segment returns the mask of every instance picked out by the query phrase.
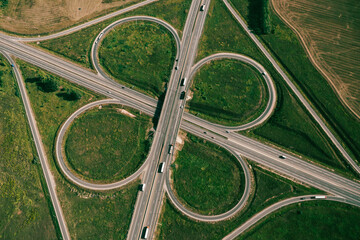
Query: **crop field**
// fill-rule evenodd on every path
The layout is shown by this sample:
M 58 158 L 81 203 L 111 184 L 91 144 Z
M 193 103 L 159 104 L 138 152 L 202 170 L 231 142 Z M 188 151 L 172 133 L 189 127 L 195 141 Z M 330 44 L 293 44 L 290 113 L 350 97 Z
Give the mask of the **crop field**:
M 90 62 L 90 52 L 92 44 L 96 37 L 100 32 L 100 31 L 112 22 L 125 17 L 137 15 L 147 15 L 156 17 L 164 20 L 171 24 L 177 30 L 180 36 L 184 26 L 191 0 L 163 0 L 147 5 L 146 7 L 140 8 L 123 15 L 121 15 L 79 31 L 69 35 L 58 38 L 40 42 L 40 45 L 32 44 L 35 46 L 39 46 L 59 55 L 67 58 L 88 68 L 92 68 L 92 64 Z
M 150 144 L 148 137 L 148 132 L 152 125 L 150 117 L 145 115 L 141 115 L 136 111 L 128 109 L 126 111 L 134 115 L 134 117 L 127 116 L 119 111 L 123 109 L 120 105 L 106 105 L 101 108 L 103 109 L 95 108 L 84 113 L 75 119 L 68 131 L 65 148 L 67 159 L 72 169 L 82 177 L 91 181 L 112 182 L 125 178 L 133 173 L 146 159 Z
M 0 239 L 56 239 L 57 235 L 51 215 L 53 213 L 49 208 L 49 204 L 50 198 L 47 193 L 47 186 L 43 185 L 44 181 L 42 170 L 38 163 L 38 157 L 33 142 L 31 133 L 28 124 L 16 81 L 12 74 L 10 65 L 1 54 L 0 56 L 0 162 Z
M 136 86 L 137 89 L 154 96 L 158 98 L 161 96 L 170 77 L 176 54 L 176 47 L 175 42 L 171 34 L 163 27 L 157 24 L 146 22 L 137 21 L 124 24 L 116 27 L 115 30 L 106 35 L 99 50 L 99 56 L 100 62 L 104 69 L 112 75 L 117 80 L 130 86 Z
M 268 100 L 268 92 L 261 74 L 250 66 L 235 60 L 224 59 L 213 61 L 208 64 L 203 66 L 197 73 L 192 81 L 191 91 L 193 92 L 193 98 L 188 103 L 190 112 L 200 117 L 211 121 L 217 123 L 225 125 L 239 125 L 253 120 L 259 116 L 265 108 Z
M 186 205 L 198 212 L 207 215 L 224 213 L 234 207 L 241 197 L 243 192 L 244 182 L 243 170 L 235 157 L 225 150 L 211 143 L 205 141 L 193 135 L 188 134 L 184 146 L 173 165 L 173 172 L 174 188 L 177 194 Z
M 194 221 L 179 213 L 177 209 L 167 200 L 163 208 L 159 223 L 158 237 L 157 239 L 191 240 L 192 239 L 221 239 L 233 230 L 259 211 L 276 202 L 289 197 L 315 193 L 319 193 L 319 190 L 303 186 L 282 178 L 272 173 L 255 166 L 253 169 L 255 178 L 253 184 L 254 189 L 249 200 L 250 204 L 239 214 L 228 220 L 215 223 L 207 223 Z
M 308 55 L 314 64 L 331 84 L 344 103 L 360 118 L 360 67 L 359 69 L 360 61 L 360 13 L 360 5 L 358 0 L 339 1 L 323 0 L 318 1 L 312 0 L 281 0 L 279 1 L 271 1 L 274 9 L 279 16 L 296 32 L 303 44 Z
M 243 235 L 236 239 L 252 240 L 269 239 L 295 239 L 293 240 L 310 239 L 324 240 L 333 239 L 357 240 L 360 235 L 360 228 L 358 224 L 354 224 L 360 222 L 360 209 L 357 207 L 342 203 L 327 201 L 313 201 L 309 202 L 305 202 L 288 206 L 274 213 L 253 227 L 249 232 L 245 232 Z
M 115 191 L 96 193 L 77 188 L 76 186 L 68 182 L 59 171 L 56 165 L 54 157 L 54 146 L 56 134 L 62 123 L 76 110 L 87 103 L 101 99 L 101 96 L 70 83 L 62 78 L 54 76 L 29 64 L 19 60 L 18 62 L 25 80 L 28 93 L 47 155 L 51 169 L 56 181 L 57 192 L 69 230 L 72 239 L 126 239 L 128 228 L 130 223 L 137 192 L 138 185 L 137 181 L 122 188 Z M 38 81 L 34 81 L 40 78 L 51 79 L 58 83 L 58 90 L 51 92 L 44 92 L 44 88 L 38 86 Z M 68 89 L 64 92 L 71 91 L 76 91 L 80 93 L 81 98 L 76 100 L 68 99 L 63 97 L 61 89 Z
M 85 22 L 88 20 L 135 3 L 140 2 L 140 0 L 59 0 L 2 0 L 0 3 L 0 29 L 13 33 L 29 35 L 42 34 L 59 31 L 74 25 L 80 22 Z

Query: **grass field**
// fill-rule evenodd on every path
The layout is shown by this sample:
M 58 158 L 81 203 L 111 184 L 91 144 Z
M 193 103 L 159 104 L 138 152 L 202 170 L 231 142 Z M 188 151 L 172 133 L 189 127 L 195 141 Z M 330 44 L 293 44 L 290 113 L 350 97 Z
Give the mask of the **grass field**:
M 321 0 L 323 1 L 305 0 L 297 0 L 293 1 L 283 0 L 281 1 L 272 1 L 272 5 L 278 14 L 293 28 L 297 31 L 303 44 L 306 45 L 307 54 L 312 57 L 312 61 L 314 61 L 320 70 L 334 86 L 335 89 L 342 99 L 355 113 L 360 119 L 360 89 L 359 85 L 360 77 L 360 71 L 359 67 L 360 61 L 358 57 L 360 54 L 360 29 L 357 27 L 360 23 L 360 5 L 357 0 L 341 1 Z
M 132 118 L 123 114 L 119 111 L 122 107 L 118 105 L 106 105 L 101 110 L 97 108 L 88 111 L 77 118 L 73 123 L 68 131 L 65 148 L 67 159 L 71 167 L 85 179 L 106 182 L 113 182 L 125 178 L 133 173 L 146 159 L 150 144 L 148 137 L 148 131 L 151 127 L 151 118 L 145 115 L 140 115 L 138 111 L 128 110 L 137 117 Z
M 343 166 L 346 164 L 333 145 L 318 126 L 301 106 L 298 101 L 290 93 L 283 80 L 247 36 L 240 26 L 227 10 L 226 6 L 220 0 L 216 0 L 211 3 L 209 16 L 206 23 L 204 34 L 201 39 L 198 56 L 199 59 L 214 53 L 224 51 L 240 53 L 247 55 L 253 58 L 263 65 L 269 72 L 276 84 L 279 97 L 277 109 L 269 122 L 264 124 L 262 128 L 268 128 L 267 132 L 262 134 L 266 140 L 273 144 L 282 146 L 284 143 L 284 136 L 292 136 L 291 138 L 286 137 L 287 140 L 284 147 L 293 152 L 298 153 L 316 161 L 323 163 L 330 163 L 330 166 L 343 171 L 348 171 Z M 285 112 L 280 109 L 286 108 L 292 110 Z M 293 50 L 289 45 L 285 51 Z M 224 30 L 228 29 L 229 33 L 225 35 Z M 248 9 L 241 5 L 241 10 Z M 255 129 L 258 134 L 262 130 Z M 292 56 L 299 56 L 295 52 Z M 326 152 L 326 157 L 321 155 Z M 268 127 L 268 123 L 274 123 Z M 349 176 L 354 176 L 349 172 Z M 283 104 L 285 101 L 287 106 Z M 321 159 L 317 159 L 320 155 Z M 273 128 L 274 124 L 276 128 Z
M 357 137 L 360 135 L 360 121 L 356 120 L 342 105 L 335 93 L 328 83 L 311 63 L 301 44 L 299 42 L 294 32 L 288 27 L 270 10 L 270 17 L 274 32 L 271 34 L 258 36 L 271 51 L 277 60 L 285 69 L 293 80 L 300 88 L 315 107 L 319 111 L 335 134 L 344 142 L 347 148 L 351 151 L 350 153 L 356 159 L 360 159 L 360 138 Z M 247 20 L 246 6 L 248 5 L 248 0 L 232 0 L 235 6 L 238 6 L 239 11 L 242 15 Z
M 95 0 L 88 1 L 80 0 L 53 0 L 49 1 L 45 0 L 2 0 L 0 3 L 0 29 L 8 32 L 27 35 L 44 34 L 59 31 L 79 23 L 80 22 L 85 22 L 94 18 L 135 3 L 140 2 L 140 0 L 117 0 L 113 1 Z
M 146 22 L 141 22 L 137 21 L 123 24 L 115 28 L 115 31 L 111 31 L 104 39 L 100 48 L 99 55 L 100 62 L 106 71 L 122 83 L 126 83 L 131 86 L 134 85 L 140 90 L 151 95 L 158 97 L 164 92 L 164 88 L 170 77 L 176 54 L 176 46 L 172 36 L 165 28 L 157 24 Z
M 173 172 L 174 188 L 181 201 L 191 208 L 200 213 L 210 215 L 219 214 L 227 211 L 234 207 L 241 197 L 243 193 L 245 179 L 243 175 L 243 170 L 235 157 L 225 150 L 211 143 L 205 141 L 193 135 L 188 135 L 183 148 L 180 152 L 172 168 Z
M 90 57 L 90 52 L 92 43 L 101 30 L 112 22 L 125 17 L 137 15 L 147 15 L 157 17 L 166 21 L 172 25 L 177 30 L 180 35 L 184 26 L 191 0 L 163 0 L 150 4 L 143 8 L 137 9 L 131 12 L 111 19 L 87 28 L 66 36 L 41 42 L 38 46 L 42 47 L 50 51 L 67 58 L 88 68 L 92 68 Z
M 80 87 L 70 83 L 58 77 L 52 76 L 64 88 L 79 91 L 82 95 L 81 99 L 74 101 L 69 101 L 57 95 L 58 92 L 46 93 L 41 91 L 37 86 L 35 82 L 27 81 L 26 85 L 33 110 L 49 161 L 51 169 L 54 175 L 56 183 L 58 195 L 70 233 L 72 239 L 125 239 L 131 218 L 135 201 L 135 188 L 137 188 L 138 183 L 126 186 L 120 191 L 104 192 L 96 193 L 79 189 L 64 178 L 56 166 L 54 156 L 54 146 L 56 134 L 62 123 L 76 110 L 87 103 L 101 99 L 102 97 Z M 50 74 L 22 61 L 18 61 L 21 67 L 24 79 L 31 79 Z
M 235 60 L 224 59 L 224 60 L 213 61 L 209 64 L 203 66 L 195 76 L 191 88 L 194 97 L 188 103 L 190 112 L 209 121 L 225 125 L 239 125 L 253 120 L 259 116 L 265 108 L 268 100 L 267 88 L 262 78 L 260 73 L 248 65 Z
M 245 239 L 249 240 L 262 239 L 292 239 L 296 240 L 305 239 L 315 239 L 322 240 L 333 239 L 356 240 L 360 234 L 360 228 L 358 224 L 353 224 L 360 221 L 360 209 L 356 207 L 342 203 L 323 201 L 314 201 L 312 202 L 306 202 L 286 207 L 264 219 L 248 232 L 245 232 L 242 236 L 236 239 Z
M 158 234 L 158 239 L 190 240 L 193 239 L 221 239 L 256 213 L 279 200 L 294 196 L 318 192 L 320 191 L 314 189 L 305 187 L 292 182 L 275 175 L 260 168 L 256 167 L 253 168 L 255 177 L 254 182 L 256 187 L 250 198 L 250 205 L 238 215 L 229 220 L 216 223 L 208 223 L 192 221 L 177 211 L 169 201 L 167 200 L 160 218 Z
M 51 211 L 48 204 L 50 200 L 47 192 L 46 185 L 42 185 L 43 178 L 41 166 L 34 163 L 33 159 L 38 159 L 28 124 L 16 81 L 12 74 L 11 66 L 1 54 L 0 56 L 0 158 L 0 239 L 56 239 L 57 235 L 51 215 Z

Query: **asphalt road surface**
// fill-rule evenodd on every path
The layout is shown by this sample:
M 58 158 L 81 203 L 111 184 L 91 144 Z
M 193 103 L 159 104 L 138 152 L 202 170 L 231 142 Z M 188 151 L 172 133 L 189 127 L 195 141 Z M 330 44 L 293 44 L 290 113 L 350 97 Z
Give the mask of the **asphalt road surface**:
M 62 237 L 67 240 L 71 238 L 70 237 L 66 223 L 56 192 L 56 186 L 54 178 L 51 172 L 49 167 L 47 158 L 41 138 L 31 106 L 24 83 L 23 79 L 15 62 L 7 53 L 0 51 L 7 59 L 12 65 L 15 76 L 19 87 L 20 93 L 24 106 L 29 125 L 33 138 L 44 176 L 49 193 L 52 204 L 56 215 L 57 221 L 59 225 Z
M 213 124 L 183 112 L 184 101 L 179 100 L 180 90 L 188 90 L 192 71 L 197 71 L 192 67 L 197 46 L 202 30 L 210 1 L 204 1 L 206 7 L 204 12 L 199 11 L 200 1 L 193 1 L 186 22 L 182 41 L 178 45 L 178 71 L 173 70 L 160 116 L 153 143 L 146 163 L 135 174 L 145 172 L 143 179 L 147 186 L 145 192 L 139 192 L 129 232 L 128 239 L 139 239 L 144 226 L 150 226 L 151 237 L 153 235 L 165 189 L 165 180 L 168 175 L 169 167 L 172 157 L 168 152 L 168 144 L 174 144 L 179 127 L 191 133 L 224 147 L 237 155 L 242 155 L 276 171 L 333 194 L 344 198 L 346 202 L 356 205 L 360 203 L 360 184 L 345 178 L 290 155 L 246 137 L 232 132 L 239 129 Z M 150 115 L 154 113 L 158 101 L 121 85 L 104 76 L 95 74 L 87 70 L 42 51 L 15 41 L 14 38 L 0 34 L 0 49 L 33 64 L 92 90 L 115 99 L 123 104 L 133 107 Z M 47 165 L 47 161 L 31 110 L 29 101 L 25 99 L 22 92 L 22 96 L 27 113 L 31 128 L 37 147 L 42 166 L 62 233 L 65 239 L 69 236 L 55 192 L 55 186 L 52 179 Z M 224 0 L 229 9 L 252 39 L 265 54 L 309 111 L 322 127 L 349 162 L 353 161 L 355 170 L 357 165 L 345 151 L 321 120 L 257 39 L 247 28 L 245 24 L 228 3 Z M 191 215 L 201 221 L 214 221 L 199 216 L 195 216 L 181 205 L 175 204 L 184 214 Z M 157 169 L 160 162 L 166 162 L 166 173 L 157 173 Z M 183 87 L 178 85 L 183 76 L 189 79 L 187 85 Z M 263 114 L 259 121 L 268 117 L 269 113 L 274 106 L 268 104 L 269 112 Z M 219 56 L 233 58 L 233 54 L 219 54 Z M 276 101 L 276 91 L 271 99 L 269 103 Z M 287 159 L 280 159 L 279 155 L 286 155 Z M 261 71 L 265 72 L 265 76 L 269 76 L 261 66 Z M 144 5 L 153 1 L 143 1 Z M 40 38 L 34 38 L 30 41 L 36 41 Z M 15 74 L 19 74 L 15 67 Z M 60 36 L 68 33 L 62 32 Z

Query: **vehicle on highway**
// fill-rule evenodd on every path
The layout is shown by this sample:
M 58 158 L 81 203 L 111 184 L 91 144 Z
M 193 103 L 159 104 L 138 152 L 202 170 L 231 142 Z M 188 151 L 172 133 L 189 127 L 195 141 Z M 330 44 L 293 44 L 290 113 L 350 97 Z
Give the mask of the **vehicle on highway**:
M 14 67 L 14 64 L 11 64 L 11 67 Z
M 286 156 L 282 155 L 280 155 L 279 158 L 282 159 L 286 159 Z
M 315 196 L 309 197 L 312 199 L 326 199 L 326 196 L 322 196 L 324 195 L 320 196 Z
M 182 91 L 180 95 L 180 99 L 184 99 L 185 97 L 185 91 Z
M 109 91 L 105 91 L 109 94 L 111 94 L 111 92 Z
M 224 132 L 229 133 L 231 133 L 227 130 Z
M 205 4 L 203 4 L 202 6 L 201 4 L 200 11 L 204 11 L 205 9 Z
M 186 77 L 181 80 L 181 84 L 179 85 L 184 86 L 185 86 L 187 79 Z
M 168 154 L 172 154 L 173 150 L 173 146 L 171 143 L 169 146 Z
M 140 191 L 144 191 L 145 189 L 146 184 L 144 183 L 145 184 L 140 184 L 139 189 Z
M 178 66 L 175 66 L 175 70 L 178 70 Z
M 165 162 L 163 162 L 159 164 L 159 167 L 158 171 L 159 173 L 163 173 L 165 165 Z
M 261 74 L 265 76 L 267 74 L 265 72 L 261 72 L 263 73 Z
M 149 226 L 145 226 L 147 227 L 144 227 L 142 234 L 142 238 L 145 239 L 149 238 L 148 237 L 149 230 Z

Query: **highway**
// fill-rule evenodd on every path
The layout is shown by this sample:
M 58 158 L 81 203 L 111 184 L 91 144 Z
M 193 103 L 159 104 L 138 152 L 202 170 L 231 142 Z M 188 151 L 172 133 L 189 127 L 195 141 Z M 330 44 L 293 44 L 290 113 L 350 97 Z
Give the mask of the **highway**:
M 193 1 L 191 5 L 185 25 L 179 54 L 176 62 L 178 70 L 173 69 L 173 73 L 168 83 L 165 97 L 156 131 L 161 134 L 161 145 L 159 149 L 159 155 L 156 156 L 154 163 L 154 177 L 150 182 L 146 181 L 148 187 L 151 191 L 147 201 L 143 201 L 145 210 L 143 214 L 137 214 L 137 207 L 135 211 L 130 228 L 128 239 L 140 239 L 144 227 L 148 226 L 149 230 L 150 239 L 153 238 L 159 215 L 161 205 L 163 201 L 164 193 L 165 174 L 156 172 L 160 162 L 164 162 L 167 168 L 172 158 L 172 153 L 169 154 L 169 146 L 174 145 L 180 123 L 179 115 L 182 109 L 180 107 L 180 90 L 181 92 L 180 80 L 187 76 L 189 69 L 192 65 L 197 47 L 197 43 L 199 39 L 206 16 L 206 12 L 199 12 L 200 1 Z M 139 205 L 141 209 L 142 204 Z
M 156 105 L 156 101 L 148 97 L 140 98 L 138 97 L 143 95 L 139 93 L 133 95 L 134 91 L 128 88 L 122 89 L 121 85 L 117 85 L 89 71 L 59 59 L 49 54 L 25 45 L 5 39 L 0 37 L 0 49 L 3 49 L 20 58 L 31 63 L 65 78 L 71 81 L 112 98 L 116 98 L 120 100 L 127 100 L 132 103 L 132 106 L 142 111 L 151 108 L 153 112 Z M 296 167 L 288 171 L 288 167 L 283 165 L 283 161 L 279 161 L 278 156 L 286 154 L 277 150 L 273 150 L 276 152 L 272 154 L 271 161 L 276 161 L 271 164 L 255 154 L 246 154 L 251 159 L 256 158 L 261 163 L 271 168 L 276 167 L 278 171 L 284 173 L 289 176 L 296 175 L 298 178 L 301 174 Z M 182 123 L 184 123 L 184 129 L 205 138 L 208 137 L 203 134 L 204 129 L 213 132 L 227 136 L 224 130 L 215 127 L 210 124 L 206 124 L 203 126 L 201 122 L 197 121 L 198 129 L 192 131 L 192 127 L 189 128 L 186 123 L 191 121 L 191 115 L 185 113 Z M 234 139 L 241 138 L 237 140 L 239 145 L 238 147 L 242 147 L 241 153 L 246 153 L 248 148 L 257 147 L 261 147 L 260 152 L 267 152 L 270 148 L 253 140 L 244 137 L 240 135 L 233 137 Z M 319 170 L 310 175 L 312 178 L 316 177 L 317 173 L 326 170 Z M 312 185 L 318 181 L 314 179 L 308 184 Z M 297 158 L 296 161 L 306 163 L 302 160 Z M 246 143 L 245 147 L 241 146 L 241 142 Z M 322 183 L 318 183 L 315 187 L 320 187 Z M 213 139 L 207 139 L 211 141 Z
M 61 233 L 63 239 L 67 240 L 70 239 L 70 236 L 62 210 L 61 206 L 56 193 L 56 184 L 53 176 L 49 167 L 47 158 L 38 128 L 37 127 L 36 122 L 27 93 L 22 76 L 14 60 L 5 52 L 0 51 L 10 63 L 13 67 L 13 71 L 15 75 L 17 83 L 19 87 L 21 98 L 22 99 L 26 115 L 35 145 L 38 157 L 39 157 L 42 169 L 50 197 L 52 204 L 53 209 L 54 209 Z
M 310 201 L 333 201 L 345 203 L 360 207 L 360 204 L 357 202 L 354 203 L 345 199 L 338 197 L 330 196 L 326 196 L 326 198 L 324 199 L 314 199 L 315 196 L 325 196 L 323 195 L 307 195 L 303 196 L 300 196 L 287 199 L 284 200 L 276 203 L 268 207 L 255 215 L 248 220 L 239 227 L 229 234 L 222 239 L 225 240 L 230 240 L 234 239 L 242 233 L 254 225 L 262 219 L 272 213 L 286 206 L 297 203 L 301 202 Z
M 150 226 L 150 237 L 154 233 L 158 219 L 164 192 L 168 191 L 170 199 L 179 210 L 186 215 L 199 221 L 220 221 L 232 216 L 246 203 L 247 193 L 250 187 L 248 180 L 245 193 L 238 204 L 228 212 L 217 216 L 204 216 L 193 213 L 187 209 L 172 195 L 171 186 L 169 182 L 169 167 L 173 158 L 172 154 L 168 154 L 168 148 L 170 144 L 174 144 L 179 128 L 206 139 L 227 149 L 237 157 L 248 177 L 246 164 L 241 160 L 240 155 L 248 158 L 281 174 L 318 188 L 345 199 L 353 204 L 358 205 L 360 201 L 360 184 L 345 178 L 298 158 L 241 135 L 233 132 L 249 128 L 265 121 L 271 114 L 276 102 L 276 91 L 270 76 L 260 64 L 242 55 L 227 53 L 216 54 L 202 60 L 193 66 L 197 46 L 205 20 L 210 1 L 207 0 L 205 11 L 199 11 L 200 1 L 193 1 L 190 8 L 184 31 L 183 38 L 180 42 L 176 33 L 172 32 L 172 27 L 165 22 L 151 17 L 141 16 L 128 18 L 128 21 L 139 19 L 152 21 L 161 24 L 169 30 L 173 35 L 177 44 L 177 57 L 178 61 L 173 64 L 180 69 L 172 71 L 153 142 L 147 160 L 133 175 L 119 182 L 106 185 L 92 185 L 84 181 L 79 181 L 74 178 L 65 164 L 60 168 L 69 179 L 79 186 L 95 190 L 103 190 L 117 188 L 141 176 L 143 183 L 147 184 L 144 192 L 139 192 L 129 232 L 128 239 L 139 239 L 144 226 Z M 265 111 L 254 121 L 248 125 L 231 127 L 214 124 L 184 112 L 184 107 L 185 101 L 180 101 L 179 96 L 181 91 L 189 89 L 191 77 L 206 62 L 220 58 L 235 58 L 241 61 L 245 61 L 260 71 L 265 73 L 264 77 L 268 86 L 269 96 L 269 101 Z M 50 54 L 23 44 L 6 35 L 0 34 L 0 49 L 17 57 L 80 85 L 111 98 L 99 104 L 118 103 L 132 107 L 150 115 L 154 115 L 157 105 L 156 100 L 117 83 L 103 73 L 99 66 L 99 74 L 95 74 L 90 71 L 58 58 Z M 29 101 L 25 99 L 22 92 L 22 96 L 29 121 L 35 128 L 31 128 L 35 141 L 41 144 L 37 148 L 45 176 L 62 233 L 65 239 L 69 239 L 67 228 L 57 199 L 54 185 L 43 148 Z M 62 163 L 61 148 L 62 135 L 73 119 L 70 117 L 64 124 L 58 136 L 56 144 L 57 160 Z M 166 162 L 166 168 L 164 174 L 157 173 L 157 169 L 160 162 Z M 90 104 L 74 113 L 74 117 L 89 108 L 96 106 L 99 102 Z M 185 86 L 180 86 L 179 80 L 186 76 L 189 80 Z M 96 45 L 94 41 L 92 56 L 96 56 Z M 287 159 L 280 159 L 279 155 L 286 155 Z M 95 41 L 99 40 L 101 31 Z M 94 57 L 94 67 L 97 61 Z M 15 73 L 20 76 L 15 67 Z M 48 180 L 45 174 L 50 174 Z
M 288 77 L 271 55 L 268 51 L 257 38 L 255 34 L 252 33 L 243 20 L 240 16 L 227 0 L 223 0 L 226 6 L 234 17 L 239 23 L 247 34 L 249 35 L 252 40 L 274 67 L 294 93 L 303 105 L 315 120 L 337 148 L 348 162 L 353 169 L 360 175 L 360 167 L 356 163 L 346 151 L 341 144 L 332 133 L 320 117 L 311 106 L 309 103 L 297 88 Z

